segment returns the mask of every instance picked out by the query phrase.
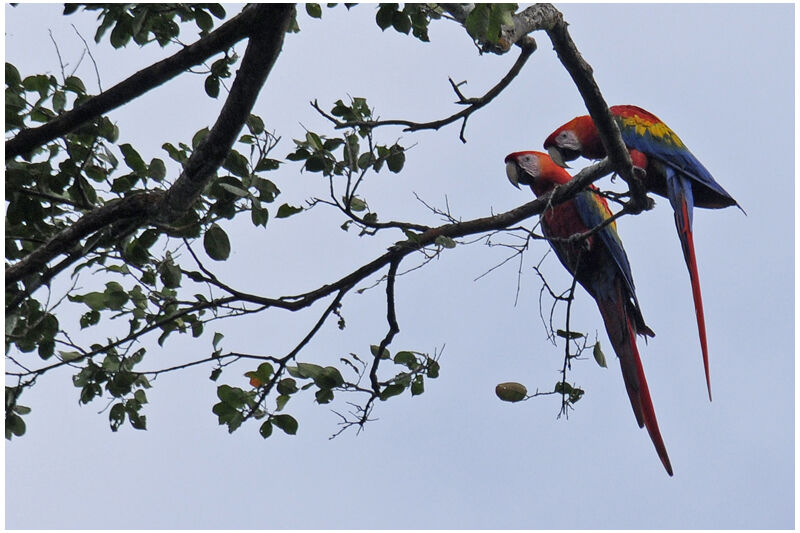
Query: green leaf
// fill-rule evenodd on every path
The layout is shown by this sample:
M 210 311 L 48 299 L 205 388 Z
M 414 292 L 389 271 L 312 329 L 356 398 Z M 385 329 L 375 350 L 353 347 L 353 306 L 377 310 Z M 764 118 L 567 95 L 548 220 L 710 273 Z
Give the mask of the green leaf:
M 38 74 L 40 75 L 29 76 L 22 80 L 22 85 L 25 90 L 38 92 L 41 98 L 46 97 L 49 91 L 50 83 L 49 77 L 43 74 Z
M 276 426 L 281 429 L 286 433 L 290 435 L 295 435 L 298 429 L 298 423 L 291 415 L 285 414 L 276 415 L 271 418 L 271 422 Z
M 593 356 L 595 360 L 600 367 L 607 368 L 607 363 L 604 354 L 601 349 L 599 341 L 595 343 L 593 350 Z
M 218 379 L 221 374 L 222 370 L 222 368 L 216 368 L 214 369 L 213 369 L 209 377 L 210 380 L 215 381 Z
M 121 286 L 109 286 L 105 292 L 105 297 L 106 307 L 113 310 L 120 310 L 129 300 L 129 296 Z
M 420 395 L 424 393 L 424 379 L 422 375 L 416 375 L 411 385 L 411 392 L 412 396 Z
M 374 357 L 377 357 L 380 349 L 380 345 L 370 345 L 370 351 Z M 381 359 L 386 359 L 390 358 L 390 353 L 388 349 L 384 348 L 384 349 L 380 356 Z
M 392 25 L 396 31 L 401 33 L 408 34 L 411 29 L 411 21 L 410 17 L 406 13 L 399 11 L 395 11 L 392 16 Z
M 296 382 L 293 378 L 284 378 L 277 383 L 277 392 L 281 395 L 289 395 L 294 393 L 298 391 L 297 387 Z
M 405 154 L 402 147 L 398 147 L 400 150 L 393 153 L 387 158 L 387 166 L 391 172 L 395 173 L 399 173 L 402 169 L 404 165 L 405 161 Z
M 260 435 L 265 439 L 271 436 L 272 432 L 272 424 L 269 419 L 260 426 L 259 431 Z
M 204 88 L 207 95 L 213 98 L 217 98 L 219 96 L 220 88 L 220 81 L 218 76 L 214 75 L 210 75 L 206 77 L 204 84 Z
M 306 3 L 305 6 L 307 14 L 313 18 L 321 19 L 322 15 L 322 10 L 320 5 L 316 3 Z
M 214 16 L 219 19 L 223 19 L 226 14 L 225 10 L 222 5 L 218 4 L 202 4 Z
M 145 391 L 143 389 L 139 389 L 135 391 L 134 395 L 134 399 L 140 404 L 144 404 L 148 403 L 148 402 Z
M 246 124 L 249 130 L 253 135 L 257 135 L 261 134 L 264 130 L 265 126 L 263 121 L 258 115 L 250 114 L 246 120 Z
M 572 331 L 568 332 L 564 330 L 559 329 L 556 331 L 556 335 L 562 338 L 571 339 L 569 340 L 581 338 L 585 336 L 583 333 L 575 332 Z
M 254 226 L 261 226 L 266 227 L 268 221 L 269 215 L 268 210 L 260 207 L 256 201 L 253 201 L 251 207 L 251 220 Z
M 224 261 L 229 257 L 231 249 L 229 238 L 223 229 L 216 224 L 213 224 L 205 233 L 203 242 L 206 252 L 211 259 L 218 261 Z
M 401 351 L 396 353 L 394 357 L 394 361 L 396 364 L 400 364 L 404 365 L 413 370 L 418 366 L 417 360 L 413 352 L 407 351 Z
M 144 161 L 137 151 L 128 143 L 120 145 L 120 149 L 123 155 L 126 165 L 138 175 L 143 176 L 147 176 L 147 167 Z
M 63 111 L 66 105 L 66 94 L 62 91 L 56 91 L 53 95 L 53 110 L 59 113 Z
M 245 405 L 247 396 L 245 391 L 243 389 L 223 384 L 217 387 L 217 397 L 224 403 L 236 408 L 242 407 Z
M 166 167 L 164 161 L 158 158 L 153 158 L 148 168 L 148 176 L 156 181 L 162 181 L 166 176 Z
M 113 405 L 109 413 L 109 418 L 111 429 L 112 431 L 116 432 L 119 428 L 125 421 L 126 413 L 125 407 L 123 403 L 119 402 Z
M 261 172 L 275 170 L 279 168 L 281 162 L 275 159 L 267 158 L 260 158 L 253 172 Z
M 101 310 L 106 308 L 106 297 L 105 293 L 96 292 L 92 292 L 83 296 L 83 302 L 93 310 Z
M 406 387 L 401 384 L 392 384 L 383 389 L 380 394 L 380 400 L 384 401 L 393 396 L 399 395 L 404 391 Z
M 170 288 L 174 288 L 179 287 L 181 283 L 182 273 L 180 267 L 171 262 L 163 263 L 160 270 L 160 278 L 165 287 Z
M 568 395 L 573 391 L 573 387 L 565 381 L 560 381 L 555 384 L 554 392 L 563 394 Z
M 23 405 L 15 404 L 17 405 L 14 405 L 13 411 L 21 415 L 29 414 L 31 412 L 31 408 Z
M 440 235 L 435 238 L 435 244 L 443 247 L 449 249 L 456 248 L 456 243 L 451 237 Z
M 306 171 L 313 172 L 321 172 L 325 170 L 326 166 L 326 162 L 324 157 L 320 155 L 314 154 L 307 159 L 304 167 Z
M 6 62 L 5 64 L 5 68 L 6 84 L 10 87 L 14 87 L 18 86 L 21 82 L 21 78 L 18 70 L 13 64 Z
M 325 388 L 331 388 L 338 387 L 344 384 L 344 378 L 336 367 L 328 366 L 323 368 L 321 373 L 315 381 L 318 386 Z
M 65 90 L 69 90 L 78 94 L 86 94 L 86 89 L 81 79 L 75 76 L 68 76 L 64 82 L 64 86 Z
M 195 18 L 195 22 L 200 30 L 205 34 L 213 28 L 213 20 L 210 15 L 200 9 L 194 11 Z
M 438 378 L 440 370 L 440 366 L 437 361 L 430 359 L 427 364 L 427 376 L 432 379 Z
M 276 397 L 276 409 L 277 411 L 281 411 L 285 406 L 291 397 L 287 394 L 283 394 Z
M 485 39 L 489 24 L 489 17 L 491 6 L 488 4 L 476 4 L 474 8 L 467 16 L 465 22 L 465 27 L 469 35 L 476 39 L 481 40 Z
M 392 19 L 394 14 L 397 9 L 397 4 L 380 4 L 378 10 L 376 14 L 376 22 L 379 27 L 383 30 L 387 29 L 388 27 L 392 25 Z
M 139 430 L 146 430 L 146 416 L 140 414 L 134 410 L 130 409 L 127 410 L 130 423 L 133 428 Z
M 284 204 L 279 207 L 276 216 L 275 214 L 276 218 L 287 218 L 303 211 L 303 207 L 295 207 L 288 204 Z
M 241 177 L 248 177 L 250 173 L 248 166 L 248 162 L 247 158 L 236 150 L 231 150 L 228 154 L 222 166 L 235 175 Z
M 196 149 L 198 146 L 209 133 L 209 128 L 205 127 L 198 131 L 193 135 L 191 143 L 192 145 L 192 149 Z M 181 146 L 185 146 L 182 144 L 181 142 Z
M 332 390 L 323 388 L 318 390 L 315 394 L 315 398 L 318 404 L 326 404 L 330 402 L 334 399 L 334 394 Z
M 5 429 L 6 439 L 10 440 L 12 437 L 12 435 L 20 437 L 24 434 L 26 430 L 26 426 L 24 421 L 21 417 L 13 413 L 6 416 Z
M 264 382 L 268 381 L 273 373 L 273 369 L 272 365 L 268 362 L 262 362 L 257 368 L 255 375 Z
M 217 349 L 218 345 L 219 342 L 224 338 L 224 334 L 217 332 L 216 332 L 213 337 L 212 344 L 215 349 Z
M 357 197 L 352 197 L 350 200 L 350 209 L 354 212 L 361 212 L 367 209 L 367 205 L 365 201 Z

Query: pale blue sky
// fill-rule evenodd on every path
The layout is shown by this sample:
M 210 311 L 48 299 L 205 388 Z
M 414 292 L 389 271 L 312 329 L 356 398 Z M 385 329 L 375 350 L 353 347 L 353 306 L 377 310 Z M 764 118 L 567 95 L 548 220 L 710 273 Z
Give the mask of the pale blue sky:
M 443 350 L 441 378 L 429 381 L 422 397 L 405 395 L 377 405 L 373 421 L 359 437 L 352 430 L 331 441 L 339 417 L 307 396 L 293 399 L 286 408 L 301 421 L 298 435 L 261 439 L 254 424 L 229 435 L 211 412 L 216 388 L 206 367 L 160 377 L 148 395 L 148 431 L 109 431 L 103 400 L 80 408 L 68 372 L 44 376 L 21 402 L 33 408 L 25 437 L 6 444 L 6 527 L 15 528 L 788 528 L 794 527 L 794 5 L 712 5 L 558 4 L 609 104 L 639 104 L 663 118 L 745 210 L 695 211 L 695 240 L 706 314 L 714 402 L 707 399 L 689 283 L 667 200 L 658 197 L 656 210 L 619 221 L 645 318 L 658 335 L 640 348 L 659 422 L 676 475 L 667 477 L 645 431 L 637 429 L 614 354 L 608 348 L 609 369 L 581 360 L 571 375 L 587 392 L 568 419 L 556 420 L 558 400 L 552 396 L 516 404 L 501 403 L 493 394 L 496 383 L 512 380 L 547 390 L 557 381 L 564 347 L 548 344 L 538 313 L 539 281 L 531 268 L 547 248 L 539 242 L 526 254 L 519 303 L 515 306 L 517 262 L 473 281 L 507 255 L 501 248 L 462 245 L 397 281 L 398 334 L 392 349 Z M 324 10 L 322 22 L 300 15 L 301 33 L 290 35 L 255 109 L 283 139 L 274 155 L 284 157 L 304 130 L 328 127 L 307 104 L 315 98 L 325 107 L 348 95 L 366 97 L 382 118 L 436 119 L 455 111 L 447 76 L 467 81 L 466 94 L 481 95 L 501 78 L 517 56 L 479 56 L 464 31 L 451 22 L 433 22 L 428 44 L 376 27 L 372 5 Z M 506 210 L 531 200 L 506 182 L 502 158 L 511 151 L 540 148 L 547 133 L 586 109 L 544 34 L 537 32 L 538 50 L 506 93 L 469 119 L 466 146 L 458 140 L 458 124 L 434 133 L 377 132 L 381 141 L 412 145 L 403 173 L 375 175 L 363 190 L 380 217 L 437 223 L 412 193 L 468 219 Z M 382 253 L 400 234 L 367 240 L 341 231 L 342 216 L 318 209 L 255 231 L 248 221 L 225 224 L 234 244 L 233 257 L 216 272 L 243 289 L 270 296 L 301 292 L 336 278 Z M 135 144 L 145 159 L 162 156 L 161 143 L 187 141 L 193 132 L 213 122 L 220 103 L 205 97 L 200 76 L 185 75 L 113 114 L 123 141 Z M 81 45 L 69 23 L 92 36 L 94 14 L 60 17 L 61 5 L 6 6 L 6 57 L 25 75 L 59 69 L 47 30 L 51 28 L 65 61 L 76 61 Z M 346 352 L 363 353 L 387 331 L 382 288 L 344 299 L 345 332 L 329 323 L 300 360 L 333 362 Z M 257 353 L 285 354 L 317 319 L 321 304 L 305 315 L 264 314 L 208 329 L 225 332 L 225 349 Z M 172 52 L 154 47 L 113 51 L 107 43 L 92 46 L 105 88 Z M 296 204 L 328 190 L 322 178 L 288 165 L 269 176 L 284 191 L 278 201 Z M 147 369 L 208 355 L 211 341 L 175 338 L 148 354 Z M 607 341 L 595 303 L 581 290 L 574 305 L 573 326 Z M 551 281 L 566 289 L 570 278 L 552 255 L 544 264 Z M 246 387 L 243 366 L 225 372 L 220 381 Z M 80 73 L 90 90 L 96 90 L 92 67 L 85 61 Z M 347 409 L 342 394 L 334 408 Z

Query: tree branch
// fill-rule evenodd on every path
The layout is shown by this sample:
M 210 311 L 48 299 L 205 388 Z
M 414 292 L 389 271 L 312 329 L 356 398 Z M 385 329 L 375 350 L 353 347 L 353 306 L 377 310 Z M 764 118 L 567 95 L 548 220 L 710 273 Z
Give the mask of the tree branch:
M 422 123 L 401 119 L 366 121 L 355 121 L 343 122 L 324 112 L 315 100 L 311 104 L 320 114 L 332 122 L 336 129 L 359 127 L 375 128 L 381 126 L 393 125 L 406 126 L 404 130 L 410 132 L 429 129 L 436 130 L 463 118 L 465 124 L 469 116 L 489 103 L 507 87 L 519 73 L 531 55 L 536 49 L 536 43 L 531 39 L 522 46 L 519 57 L 506 75 L 482 97 L 466 99 L 458 90 L 456 84 L 449 80 L 459 98 L 458 104 L 468 105 L 464 109 L 446 118 Z M 463 126 L 459 138 L 466 144 Z
M 283 40 L 294 10 L 292 5 L 267 5 L 266 12 L 259 11 L 263 17 L 254 22 L 249 41 L 240 67 L 217 121 L 186 163 L 183 172 L 167 192 L 162 212 L 159 216 L 160 221 L 168 223 L 182 216 L 193 204 L 230 150 L 250 113 L 257 97 L 282 48 Z
M 400 260 L 391 261 L 387 277 L 387 284 L 386 288 L 387 300 L 387 321 L 389 325 L 389 330 L 379 345 L 377 352 L 374 357 L 369 376 L 374 396 L 380 394 L 380 385 L 377 376 L 378 367 L 384 351 L 392 341 L 394 337 L 399 331 L 399 327 L 396 317 L 394 289 L 395 282 Z
M 253 26 L 248 28 L 252 34 L 240 68 L 218 119 L 209 133 L 189 158 L 181 175 L 166 192 L 158 191 L 135 194 L 109 203 L 86 214 L 69 227 L 56 234 L 46 243 L 18 262 L 6 268 L 6 287 L 43 268 L 50 260 L 70 249 L 83 238 L 110 224 L 130 219 L 140 225 L 155 221 L 169 224 L 185 213 L 193 204 L 226 156 L 249 115 L 256 98 L 279 53 L 294 7 L 283 5 L 268 5 L 257 12 L 264 16 L 264 20 L 248 18 Z
M 213 275 L 204 279 L 226 291 L 230 296 L 196 303 L 156 322 L 150 323 L 122 338 L 82 354 L 78 358 L 59 362 L 25 373 L 8 373 L 8 375 L 39 375 L 58 367 L 83 360 L 140 337 L 192 312 L 218 307 L 238 301 L 251 303 L 261 306 L 260 311 L 273 307 L 293 311 L 300 310 L 333 293 L 337 293 L 336 304 L 356 284 L 388 265 L 393 266 L 395 271 L 403 258 L 427 246 L 434 245 L 438 236 L 449 237 L 453 239 L 484 232 L 504 229 L 530 217 L 542 213 L 546 209 L 568 200 L 588 185 L 611 172 L 611 165 L 605 159 L 582 170 L 569 182 L 534 200 L 504 213 L 467 221 L 450 223 L 425 231 L 414 238 L 399 242 L 382 255 L 336 281 L 305 293 L 277 298 L 268 298 L 239 291 L 219 281 Z M 391 327 L 397 325 L 391 306 L 387 316 Z M 393 302 L 393 284 L 389 284 L 392 292 L 387 288 L 390 307 Z M 384 340 L 387 346 L 393 336 L 392 329 Z
M 74 247 L 81 239 L 111 224 L 127 220 L 144 219 L 156 213 L 162 193 L 156 192 L 132 194 L 122 199 L 113 200 L 104 206 L 94 209 L 80 218 L 74 223 L 54 236 L 44 244 L 16 263 L 6 268 L 5 273 L 6 288 L 31 274 L 41 271 L 50 260 Z
M 518 13 L 513 16 L 514 23 L 512 27 L 504 27 L 501 31 L 501 37 L 497 44 L 484 43 L 483 50 L 499 54 L 507 52 L 511 42 L 520 45 L 530 38 L 528 34 L 534 31 L 544 30 L 548 35 L 561 62 L 572 78 L 598 130 L 601 140 L 615 171 L 627 182 L 631 192 L 630 213 L 636 213 L 652 208 L 653 202 L 647 198 L 644 186 L 635 174 L 630 156 L 615 122 L 611 116 L 609 109 L 593 76 L 593 69 L 583 58 L 571 38 L 562 14 L 551 4 L 536 4 Z M 440 4 L 441 7 L 463 25 L 471 9 L 470 5 L 456 4 Z
M 275 17 L 275 6 L 260 4 L 253 4 L 248 6 L 238 15 L 198 41 L 173 55 L 140 71 L 106 91 L 95 96 L 73 109 L 38 127 L 20 131 L 16 136 L 5 143 L 6 160 L 29 153 L 33 150 L 75 129 L 84 123 L 125 104 L 198 64 L 215 54 L 225 51 L 260 26 L 268 26 L 267 21 Z

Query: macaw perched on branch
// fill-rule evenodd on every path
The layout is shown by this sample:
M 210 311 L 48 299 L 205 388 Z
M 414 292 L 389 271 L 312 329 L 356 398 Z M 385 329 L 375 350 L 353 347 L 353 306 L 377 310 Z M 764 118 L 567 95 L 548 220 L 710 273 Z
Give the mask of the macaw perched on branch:
M 690 277 L 709 398 L 711 401 L 711 392 L 707 343 L 701 292 L 693 241 L 692 222 L 693 207 L 722 208 L 739 204 L 714 179 L 708 171 L 695 157 L 672 130 L 654 115 L 643 109 L 630 105 L 610 106 L 610 111 L 620 130 L 623 141 L 629 150 L 634 166 L 643 169 L 646 173 L 643 181 L 647 190 L 669 199 L 674 211 L 675 222 Z M 566 162 L 581 156 L 591 159 L 602 159 L 606 154 L 596 128 L 590 116 L 584 115 L 573 119 L 556 130 L 545 140 L 544 145 L 554 161 L 562 167 L 566 167 Z
M 562 263 L 596 301 L 604 321 L 607 333 L 620 362 L 627 392 L 639 427 L 645 426 L 667 472 L 672 476 L 673 472 L 659 428 L 636 343 L 636 334 L 654 336 L 653 332 L 645 323 L 636 297 L 630 266 L 614 221 L 606 222 L 612 216 L 605 199 L 597 194 L 597 190 L 593 185 L 568 201 L 547 209 L 541 216 L 542 229 Z M 572 178 L 564 169 L 554 163 L 547 154 L 531 151 L 511 153 L 505 159 L 508 178 L 516 188 L 520 184 L 529 185 L 537 196 L 543 195 L 558 185 L 568 182 Z M 584 238 L 570 239 L 571 236 L 583 234 L 598 227 L 606 221 L 604 226 Z

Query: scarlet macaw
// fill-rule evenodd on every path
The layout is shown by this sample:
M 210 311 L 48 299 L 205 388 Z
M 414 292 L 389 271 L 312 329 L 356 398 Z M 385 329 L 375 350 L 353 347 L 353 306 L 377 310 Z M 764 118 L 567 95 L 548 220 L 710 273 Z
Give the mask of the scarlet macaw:
M 636 334 L 653 337 L 655 333 L 645 324 L 636 296 L 629 262 L 613 222 L 582 240 L 565 240 L 573 235 L 585 233 L 603 223 L 611 214 L 605 199 L 597 194 L 597 189 L 592 186 L 568 201 L 547 209 L 541 216 L 542 230 L 562 263 L 596 301 L 604 321 L 607 333 L 620 362 L 627 392 L 639 427 L 645 426 L 668 474 L 672 476 L 673 472 L 659 428 L 636 343 Z M 531 151 L 510 153 L 505 159 L 507 175 L 513 186 L 528 185 L 538 197 L 559 185 L 568 182 L 571 177 L 564 169 L 554 163 L 547 154 Z
M 669 199 L 674 211 L 675 222 L 690 277 L 709 397 L 711 401 L 711 392 L 707 343 L 703 307 L 693 241 L 692 224 L 693 207 L 722 208 L 739 204 L 714 179 L 708 171 L 695 157 L 672 130 L 654 115 L 643 109 L 630 105 L 610 106 L 610 111 L 620 130 L 623 141 L 629 150 L 634 166 L 645 170 L 644 184 L 647 190 Z M 597 130 L 590 116 L 584 115 L 573 119 L 556 130 L 545 140 L 544 145 L 555 162 L 561 166 L 581 155 L 590 159 L 600 159 L 606 155 Z

